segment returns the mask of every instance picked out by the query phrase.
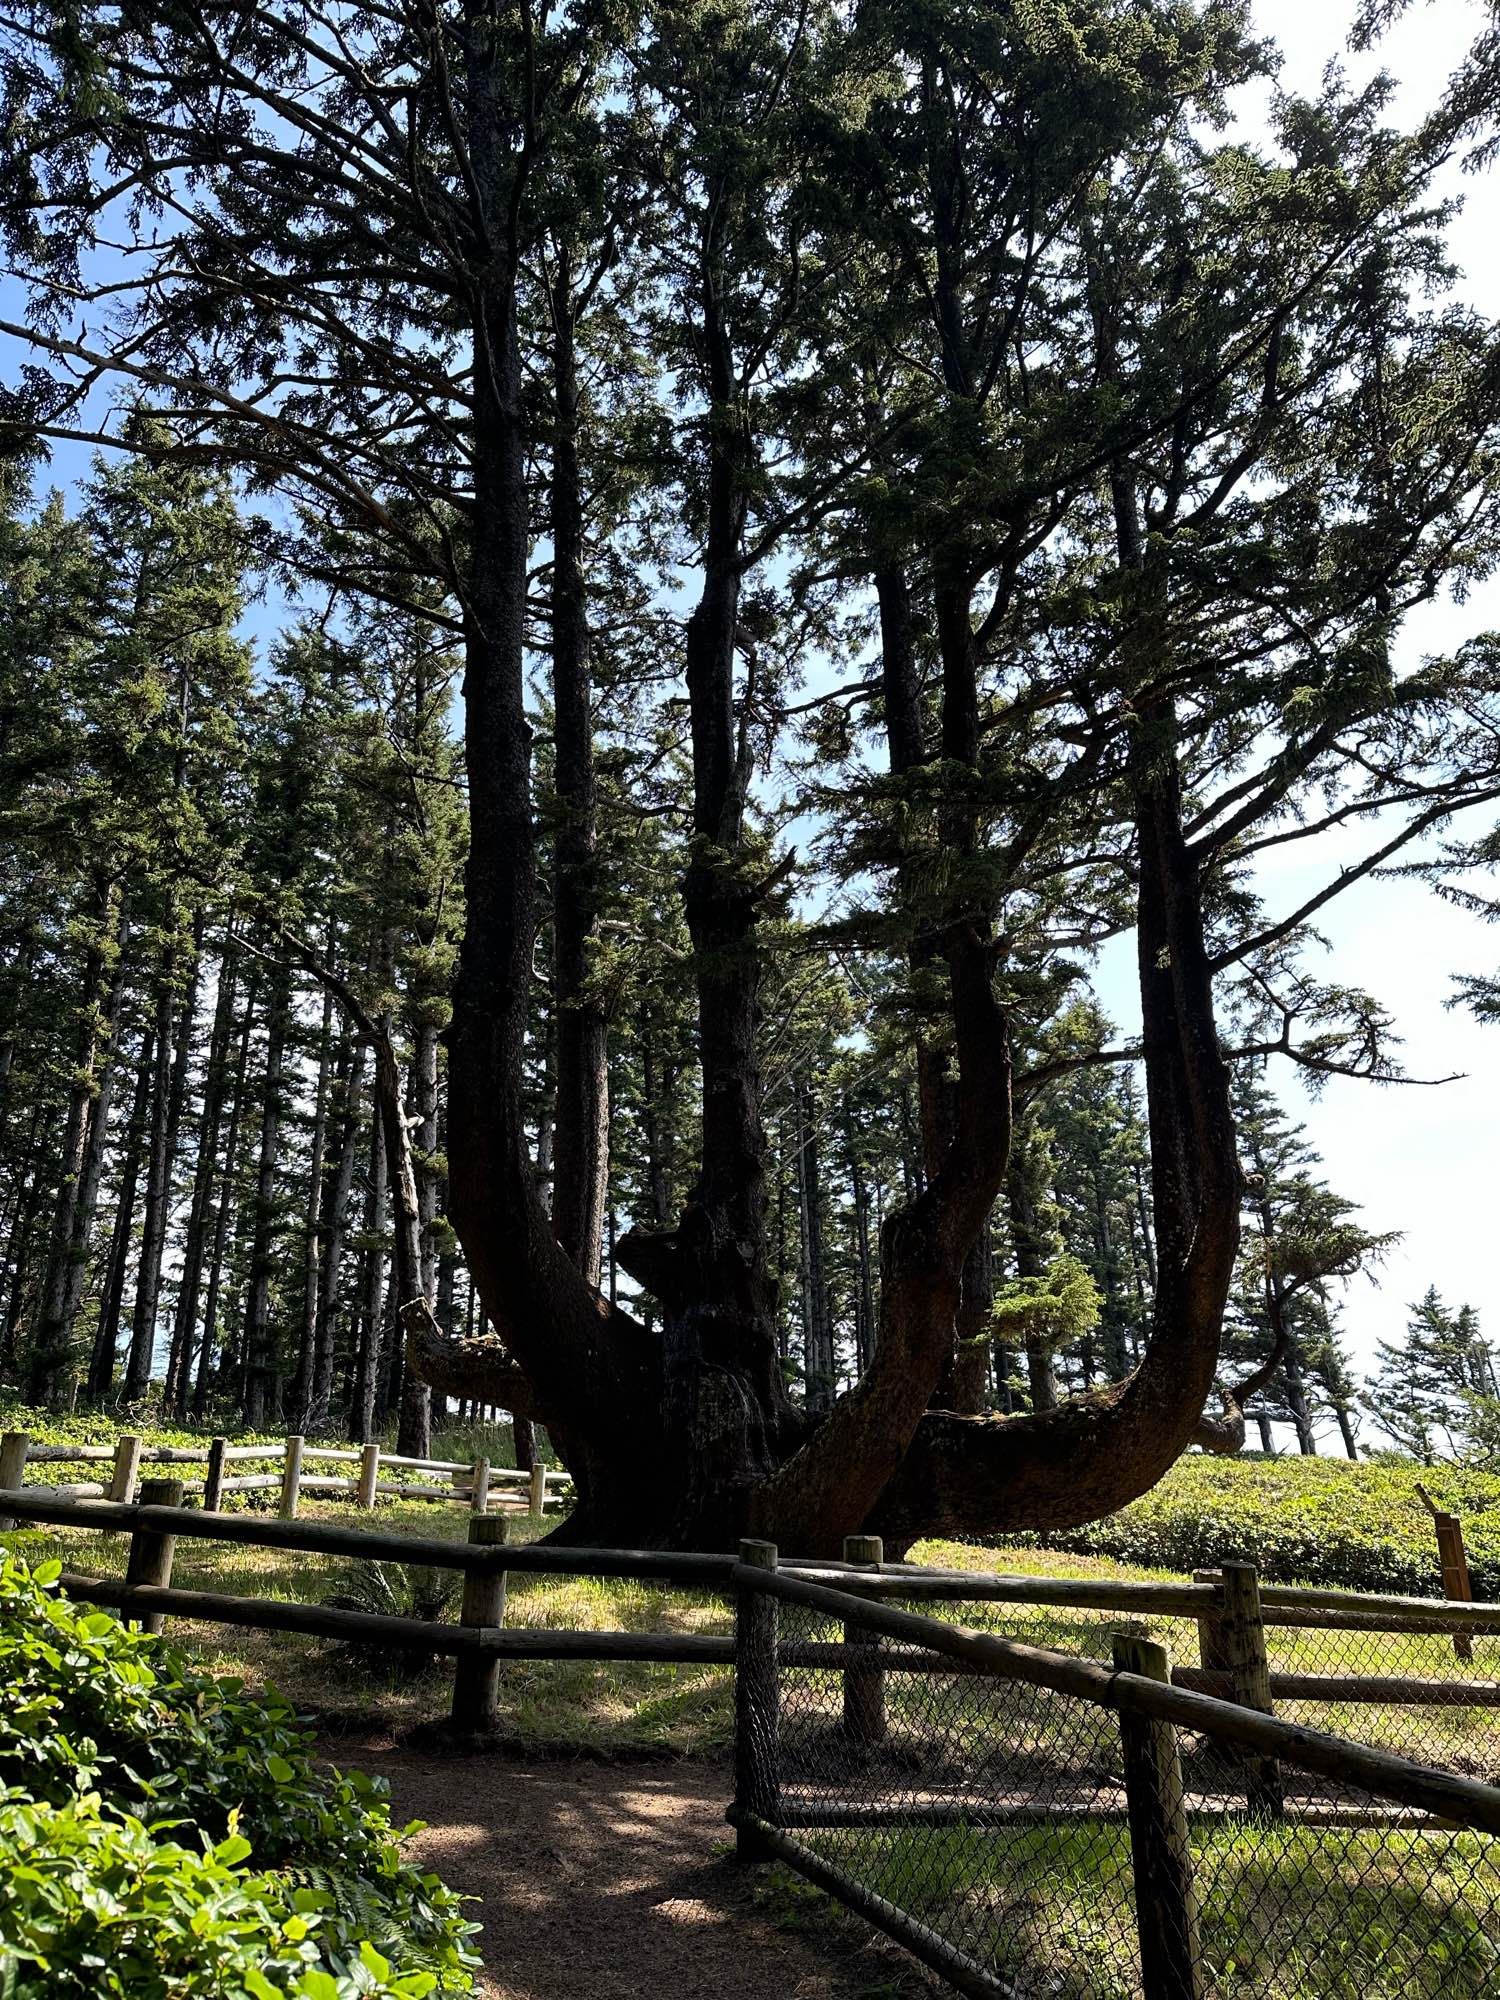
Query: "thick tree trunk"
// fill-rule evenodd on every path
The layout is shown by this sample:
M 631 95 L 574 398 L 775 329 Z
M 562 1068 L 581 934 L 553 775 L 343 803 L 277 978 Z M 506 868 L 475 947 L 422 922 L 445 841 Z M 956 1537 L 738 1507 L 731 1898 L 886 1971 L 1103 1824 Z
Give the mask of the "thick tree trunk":
M 982 1531 L 1020 1522 L 1039 1529 L 1074 1525 L 1107 1515 L 1155 1483 L 1191 1441 L 1212 1390 L 1222 1316 L 1239 1240 L 1240 1183 L 1225 1064 L 1218 1044 L 1197 867 L 1184 839 L 1171 705 L 1160 701 L 1140 711 L 1133 761 L 1140 866 L 1138 946 L 1158 1268 L 1152 1338 L 1141 1363 L 1125 1381 L 1039 1416 L 1001 1420 L 966 1419 L 934 1412 L 920 1424 L 905 1460 L 873 1511 L 873 1524 L 895 1543 L 923 1534 Z
M 503 1381 L 519 1361 L 529 1393 L 568 1421 L 571 1467 L 580 1493 L 575 1530 L 586 1534 L 591 1513 L 615 1535 L 658 1522 L 671 1473 L 663 1450 L 655 1350 L 635 1323 L 600 1299 L 557 1242 L 538 1192 L 527 1143 L 523 1083 L 536 913 L 536 860 L 524 670 L 528 538 L 524 396 L 516 323 L 517 245 L 512 241 L 510 107 L 501 57 L 475 42 L 467 59 L 466 87 L 471 163 L 488 241 L 474 308 L 473 532 L 465 601 L 465 698 L 470 837 L 465 876 L 466 918 L 449 1031 L 450 1212 L 488 1318 L 501 1338 L 486 1354 Z M 434 1387 L 458 1393 L 465 1371 L 448 1351 L 423 1351 L 423 1372 Z M 629 1472 L 613 1457 L 622 1428 L 631 1433 L 636 1468 Z
M 349 1436 L 353 1443 L 364 1444 L 373 1440 L 380 1360 L 385 1260 L 382 1245 L 386 1229 L 387 1161 L 384 1125 L 378 1100 L 373 1108 L 369 1137 L 369 1165 L 364 1222 L 365 1246 L 360 1293 L 359 1320 L 349 1412 Z

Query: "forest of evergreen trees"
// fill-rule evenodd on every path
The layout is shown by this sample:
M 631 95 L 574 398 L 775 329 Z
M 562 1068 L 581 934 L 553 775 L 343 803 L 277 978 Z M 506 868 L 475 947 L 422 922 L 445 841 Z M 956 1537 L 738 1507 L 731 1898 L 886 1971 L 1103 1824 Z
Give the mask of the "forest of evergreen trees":
M 1409 615 L 1488 576 L 1500 552 L 1500 329 L 1453 292 L 1440 187 L 1483 137 L 1487 43 L 1413 130 L 1393 129 L 1386 82 L 1279 93 L 1275 55 L 1231 5 L 1055 0 L 1038 7 L 677 5 L 198 0 L 163 10 L 25 3 L 0 23 L 7 386 L 0 402 L 0 1375 L 36 1403 L 162 1404 L 174 1416 L 426 1442 L 435 1398 L 544 1422 L 577 1479 L 576 1534 L 720 1545 L 751 1526 L 814 1550 L 865 1524 L 890 1536 L 1086 1521 L 1144 1491 L 1191 1442 L 1226 1451 L 1276 1420 L 1353 1452 L 1360 1399 L 1338 1335 L 1339 1291 L 1392 1241 L 1326 1185 L 1274 1077 L 1400 1079 L 1398 1024 L 1322 956 L 1319 915 L 1348 885 L 1407 867 L 1490 916 L 1500 712 L 1494 635 L 1413 658 Z M 1140 1026 L 1110 1022 L 1091 983 L 1106 945 L 1133 938 Z M 74 493 L 51 495 L 46 455 L 99 451 Z M 1270 107 L 1254 141 L 1232 123 L 1246 100 Z
M 400 1062 L 416 1167 L 422 1284 L 443 1328 L 473 1334 L 479 1307 L 444 1207 L 445 1028 L 466 843 L 456 659 L 444 632 L 416 616 L 319 615 L 292 622 L 260 654 L 238 634 L 262 577 L 226 481 L 135 459 L 99 464 L 71 511 L 59 494 L 12 492 L 0 555 L 5 651 L 6 874 L 0 888 L 0 1378 L 37 1403 L 159 1409 L 169 1417 L 372 1437 L 399 1412 L 403 1378 L 389 1170 L 372 1089 L 370 1042 L 343 991 L 388 1025 Z M 768 1192 L 783 1364 L 809 1407 L 824 1405 L 857 1378 L 873 1348 L 882 1218 L 923 1182 L 914 1058 L 898 1034 L 861 1032 L 873 971 L 788 919 L 785 973 L 766 995 Z M 995 1329 L 974 1356 L 984 1407 L 1026 1411 L 1127 1375 L 1148 1335 L 1155 1262 L 1143 1103 L 1133 1067 L 1086 1068 L 1055 1081 L 1026 1111 L 983 1248 L 984 1317 Z M 668 767 L 649 806 L 608 786 L 605 835 L 616 863 L 609 1038 L 610 1168 L 600 1275 L 611 1296 L 625 1283 L 612 1252 L 624 1229 L 665 1227 L 686 1189 L 685 1147 L 697 1114 L 690 991 L 657 824 L 683 774 Z M 1271 1421 L 1291 1421 L 1305 1450 L 1331 1419 L 1352 1455 L 1354 1393 L 1337 1337 L 1335 1287 L 1375 1246 L 1315 1177 L 1316 1158 L 1256 1072 L 1239 1092 L 1240 1129 L 1251 1176 L 1225 1356 L 1245 1376 L 1274 1360 L 1251 1405 L 1265 1443 Z M 556 994 L 539 983 L 530 1082 L 537 1173 L 547 1187 L 555 1121 Z M 1085 1047 L 1110 1038 L 1093 1002 L 1074 998 L 1059 1025 Z

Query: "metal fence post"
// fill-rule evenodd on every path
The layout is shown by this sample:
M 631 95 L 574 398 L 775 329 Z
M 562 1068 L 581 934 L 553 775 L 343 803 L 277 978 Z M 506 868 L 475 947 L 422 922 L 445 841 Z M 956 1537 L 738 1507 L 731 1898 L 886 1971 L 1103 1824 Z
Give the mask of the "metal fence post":
M 754 1828 L 737 1822 L 742 1814 L 773 1824 L 779 1819 L 779 1729 L 778 1604 L 769 1594 L 743 1586 L 737 1594 L 735 1658 L 735 1783 L 736 1853 L 741 1861 L 765 1859 L 764 1848 Z M 770 1571 L 777 1570 L 777 1545 L 767 1541 L 741 1540 L 739 1562 L 748 1567 Z
M 136 1499 L 136 1490 L 143 1445 L 141 1436 L 122 1433 L 117 1442 L 107 1497 L 110 1501 L 129 1504 Z
M 1274 1714 L 1258 1577 L 1254 1564 L 1227 1561 L 1222 1567 L 1224 1605 L 1223 1628 L 1235 1703 L 1268 1714 Z M 1286 1814 L 1280 1764 L 1275 1758 L 1247 1754 L 1244 1758 L 1248 1807 L 1252 1817 L 1261 1821 L 1280 1820 Z
M 455 1729 L 468 1735 L 494 1730 L 498 1716 L 499 1658 L 494 1655 L 472 1650 L 456 1656 L 451 1720 Z M 507 1595 L 507 1573 L 502 1567 L 466 1571 L 460 1613 L 461 1625 L 496 1629 L 503 1626 Z M 470 1518 L 468 1540 L 474 1546 L 503 1547 L 508 1541 L 509 1521 L 505 1515 L 475 1514 Z
M 30 1434 L 20 1431 L 7 1431 L 0 1438 L 0 1491 L 18 1490 L 23 1486 L 25 1468 L 30 1446 Z M 0 1530 L 7 1530 L 16 1526 L 13 1518 L 6 1516 L 0 1519 Z
M 125 1579 L 127 1583 L 166 1587 L 170 1585 L 177 1536 L 153 1527 L 137 1527 L 131 1534 Z M 141 1483 L 139 1502 L 141 1506 L 181 1508 L 184 1496 L 184 1482 L 174 1479 L 151 1479 Z M 159 1611 L 138 1614 L 135 1621 L 145 1633 L 158 1634 L 163 1630 L 165 1614 Z
M 885 1674 L 878 1662 L 880 1637 L 862 1625 L 846 1623 L 843 1628 L 844 1644 L 852 1656 L 856 1651 L 871 1654 L 870 1660 L 851 1660 L 843 1675 L 843 1732 L 851 1742 L 868 1745 L 881 1743 L 886 1737 Z M 855 1535 L 844 1538 L 843 1557 L 850 1565 L 878 1568 L 883 1559 L 883 1543 L 879 1536 Z
M 202 1507 L 205 1512 L 216 1512 L 220 1510 L 223 1495 L 227 1442 L 224 1436 L 216 1436 L 210 1440 L 203 1492 Z
M 1202 2000 L 1198 1922 L 1179 1749 L 1174 1725 L 1121 1708 L 1119 1713 L 1140 1948 L 1144 2000 Z M 1117 1632 L 1113 1640 L 1114 1668 L 1164 1682 L 1171 1680 L 1166 1648 L 1143 1637 Z

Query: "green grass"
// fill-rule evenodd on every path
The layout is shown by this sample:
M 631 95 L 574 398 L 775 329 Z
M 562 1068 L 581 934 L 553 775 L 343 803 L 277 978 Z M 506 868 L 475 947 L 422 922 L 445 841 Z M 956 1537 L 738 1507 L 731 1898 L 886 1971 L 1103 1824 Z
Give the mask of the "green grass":
M 1493 1912 L 1500 1890 L 1494 1843 L 1448 1832 L 1254 1827 L 1229 1821 L 1195 1825 L 1190 1836 L 1206 2000 L 1483 2000 L 1500 1981 L 1500 1941 Z M 1129 1837 L 1122 1823 L 1099 1818 L 1048 1828 L 811 1832 L 799 1836 L 826 1858 L 947 1937 L 979 1962 L 1018 1977 L 1037 1976 L 1050 2000 L 1130 2000 L 1138 1992 Z
M 1500 1891 L 1489 1843 L 1468 1836 L 1295 1827 L 1275 1833 L 1196 1821 L 1193 1836 L 1209 2000 L 1471 2000 L 1500 1991 L 1497 1940 L 1473 1919 Z M 997 1966 L 1044 1965 L 1055 2000 L 1111 2000 L 1130 1991 L 1133 1915 L 1124 1831 L 1117 1819 L 1093 1816 L 1046 1828 L 818 1833 L 808 1837 L 866 1882 Z M 1191 1560 L 1209 1562 L 1214 1535 L 1244 1537 L 1218 1553 L 1263 1554 L 1288 1490 L 1298 1521 L 1314 1506 L 1322 1540 L 1366 1532 L 1371 1493 L 1395 1494 L 1384 1539 L 1417 1563 L 1419 1529 L 1401 1511 L 1413 1480 L 1388 1467 L 1200 1462 L 1180 1467 L 1157 1492 L 1096 1532 L 1126 1554 L 1019 1544 L 918 1543 L 911 1560 L 943 1567 L 1106 1578 L 1181 1579 L 1163 1553 L 1178 1548 L 1185 1511 L 1204 1509 Z M 918 1768 L 929 1786 L 1067 1789 L 1077 1802 L 1118 1781 L 1114 1718 L 1062 1698 L 995 1683 L 973 1707 L 976 1684 L 894 1674 L 887 1679 L 891 1734 L 886 1767 L 855 1776 L 845 1761 L 827 1767 L 842 1782 L 898 1797 Z M 578 1662 L 514 1662 L 501 1672 L 501 1732 L 521 1750 L 606 1755 L 723 1755 L 732 1739 L 732 1681 L 727 1669 Z M 280 1690 L 323 1723 L 403 1731 L 446 1714 L 451 1668 L 442 1661 L 419 1680 L 398 1682 L 328 1641 L 175 1622 L 172 1631 L 216 1668 Z M 619 1579 L 512 1578 L 507 1622 L 535 1628 L 725 1633 L 733 1629 L 729 1605 L 715 1596 Z M 1500 1781 L 1500 1710 L 1281 1703 L 1285 1717 Z M 1476 1640 L 1473 1665 L 1455 1662 L 1451 1640 L 1428 1636 L 1270 1628 L 1273 1670 L 1500 1679 L 1500 1640 Z M 174 1581 L 238 1594 L 321 1602 L 348 1578 L 345 1560 L 180 1539 Z M 938 1615 L 1088 1657 L 1107 1659 L 1117 1615 L 1042 1606 L 937 1606 Z M 814 1781 L 837 1726 L 841 1687 L 833 1676 L 789 1675 L 785 1684 L 789 1776 Z M 463 1506 L 387 1498 L 372 1518 L 339 1501 L 306 1501 L 305 1516 L 462 1541 L 469 1521 Z M 56 1554 L 73 1567 L 121 1573 L 126 1540 L 82 1531 L 19 1530 L 7 1539 L 38 1560 Z M 1198 1627 L 1192 1619 L 1154 1617 L 1144 1622 L 1180 1665 L 1198 1662 Z M 1185 1743 L 1190 1788 L 1232 1793 L 1235 1777 Z M 786 1611 L 787 1637 L 832 1636 L 833 1629 Z M 1482 1497 L 1466 1474 L 1463 1493 L 1431 1482 L 1451 1505 Z M 1399 1565 L 1372 1580 L 1432 1588 Z M 467 1458 L 475 1444 L 455 1435 L 434 1454 Z M 66 1433 L 99 1440 L 107 1427 L 72 1419 Z M 1330 1581 L 1322 1558 L 1286 1581 Z M 541 1521 L 513 1515 L 518 1540 L 541 1534 Z M 485 1443 L 493 1462 L 504 1460 L 506 1433 Z M 149 1441 L 185 1441 L 191 1434 L 155 1431 Z

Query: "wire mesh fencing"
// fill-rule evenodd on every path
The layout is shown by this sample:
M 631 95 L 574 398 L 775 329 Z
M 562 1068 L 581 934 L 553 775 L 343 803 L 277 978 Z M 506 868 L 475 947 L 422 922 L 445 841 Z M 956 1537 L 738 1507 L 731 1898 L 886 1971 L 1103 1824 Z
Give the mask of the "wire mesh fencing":
M 899 1939 L 964 1992 L 1025 2000 L 1476 2000 L 1500 1990 L 1500 1792 L 1329 1736 L 1315 1736 L 1168 1682 L 1165 1651 L 1137 1630 L 1109 1632 L 1110 1663 L 970 1633 L 772 1575 L 742 1597 L 737 1818 L 759 1850 L 800 1869 Z

